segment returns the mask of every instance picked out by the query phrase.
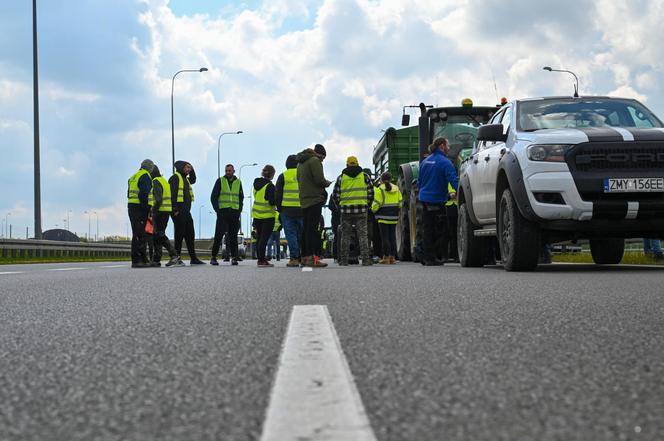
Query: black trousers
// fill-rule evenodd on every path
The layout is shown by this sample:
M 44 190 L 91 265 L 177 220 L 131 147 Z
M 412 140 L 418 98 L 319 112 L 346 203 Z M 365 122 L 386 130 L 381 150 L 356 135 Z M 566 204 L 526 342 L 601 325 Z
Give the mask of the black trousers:
M 175 235 L 175 250 L 177 255 L 181 255 L 182 245 L 183 240 L 185 241 L 189 255 L 192 260 L 197 258 L 195 250 L 195 232 L 193 219 L 190 212 L 184 212 L 180 211 L 177 216 L 173 215 Z
M 238 244 L 237 240 L 240 227 L 240 215 L 239 211 L 227 209 L 222 209 L 217 214 L 214 239 L 211 252 L 213 258 L 218 255 L 222 239 L 226 234 L 226 243 L 228 255 L 234 258 L 238 258 Z
M 452 259 L 456 259 L 458 257 L 457 242 L 457 227 L 458 207 L 455 205 L 448 205 L 446 208 L 446 230 L 443 239 L 443 257 Z
M 322 204 L 317 204 L 303 209 L 303 233 L 301 249 L 302 249 L 302 257 L 310 257 L 316 254 L 319 248 L 321 248 L 321 242 L 319 228 L 322 208 Z
M 378 223 L 380 231 L 380 237 L 382 245 L 383 256 L 396 256 L 396 224 L 390 224 Z
M 159 212 L 153 216 L 154 226 L 154 231 L 153 235 L 154 247 L 153 262 L 160 262 L 162 257 L 162 247 L 166 249 L 170 257 L 174 257 L 176 254 L 175 249 L 166 235 L 166 230 L 170 213 L 164 212 Z
M 132 259 L 132 263 L 147 263 L 148 259 L 146 251 L 147 241 L 147 235 L 145 231 L 145 227 L 149 213 L 138 204 L 130 204 L 128 207 L 128 215 L 130 220 L 132 231 L 131 253 Z
M 432 204 L 422 202 L 423 214 L 423 229 L 424 261 L 432 261 L 438 258 L 442 254 L 441 245 L 441 239 L 446 233 L 446 222 L 439 222 L 440 216 L 445 215 L 445 208 L 444 204 Z
M 256 252 L 258 260 L 266 260 L 266 250 L 267 244 L 271 236 L 274 225 L 275 220 L 273 217 L 268 219 L 254 219 L 254 226 L 256 230 L 257 234 Z

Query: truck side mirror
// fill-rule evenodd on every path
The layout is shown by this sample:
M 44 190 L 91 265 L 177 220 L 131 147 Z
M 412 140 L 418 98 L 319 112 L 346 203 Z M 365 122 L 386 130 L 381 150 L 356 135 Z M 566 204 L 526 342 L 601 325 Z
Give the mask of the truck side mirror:
M 505 142 L 507 139 L 507 135 L 503 133 L 503 124 L 490 124 L 479 127 L 477 135 L 477 141 L 500 142 Z
M 402 121 L 401 125 L 404 126 L 409 126 L 410 122 L 410 115 L 408 114 L 403 114 L 402 117 Z

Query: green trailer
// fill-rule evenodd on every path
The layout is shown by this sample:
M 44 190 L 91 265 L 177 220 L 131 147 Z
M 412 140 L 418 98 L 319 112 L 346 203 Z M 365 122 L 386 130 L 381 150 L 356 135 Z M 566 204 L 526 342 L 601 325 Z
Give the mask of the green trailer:
M 429 146 L 435 138 L 446 137 L 450 143 L 450 152 L 448 156 L 458 168 L 461 162 L 470 155 L 474 146 L 479 126 L 487 123 L 497 110 L 498 106 L 473 106 L 472 101 L 465 99 L 461 106 L 430 108 L 421 103 L 419 107 L 421 112 L 417 125 L 398 129 L 389 127 L 374 149 L 373 160 L 376 174 L 379 175 L 385 171 L 389 171 L 395 179 L 403 197 L 403 204 L 397 228 L 397 252 L 400 260 L 419 260 L 418 244 L 421 236 L 421 215 L 418 209 L 418 191 L 416 183 L 419 171 L 419 163 Z M 403 124 L 408 125 L 409 119 L 404 117 Z

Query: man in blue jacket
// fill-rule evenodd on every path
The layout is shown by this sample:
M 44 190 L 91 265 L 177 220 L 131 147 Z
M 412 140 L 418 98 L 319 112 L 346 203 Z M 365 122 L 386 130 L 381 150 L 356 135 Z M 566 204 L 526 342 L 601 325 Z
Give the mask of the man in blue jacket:
M 446 138 L 437 138 L 429 147 L 429 155 L 420 162 L 418 181 L 419 197 L 423 210 L 423 232 L 424 256 L 421 263 L 426 266 L 439 266 L 444 264 L 437 257 L 437 245 L 440 244 L 439 238 L 443 235 L 445 231 L 437 231 L 437 217 L 445 213 L 445 205 L 449 198 L 454 199 L 458 188 L 458 178 L 456 170 L 452 163 L 446 156 L 449 151 L 449 145 Z M 448 183 L 452 186 L 455 192 L 448 192 Z M 439 224 L 444 229 L 447 225 L 443 222 Z

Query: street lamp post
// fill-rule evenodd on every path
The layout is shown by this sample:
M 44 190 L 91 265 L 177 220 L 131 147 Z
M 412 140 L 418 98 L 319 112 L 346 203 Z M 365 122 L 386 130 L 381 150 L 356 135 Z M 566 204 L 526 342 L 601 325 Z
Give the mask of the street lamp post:
M 251 167 L 259 165 L 256 163 L 252 163 L 250 164 L 245 164 L 240 166 L 239 176 L 241 184 L 242 184 L 242 169 L 245 167 Z M 251 226 L 250 223 L 251 217 L 249 217 L 249 223 L 247 226 L 247 230 L 250 235 L 251 230 Z M 251 205 L 252 196 L 253 192 L 250 192 L 250 203 Z M 243 211 L 244 209 L 244 204 L 243 206 Z M 249 209 L 251 210 L 251 206 Z
M 205 207 L 202 205 L 200 206 L 199 207 L 199 230 L 198 228 L 199 234 L 199 240 L 203 239 L 202 238 L 202 218 L 201 209 Z
M 37 16 L 37 1 L 33 0 L 32 4 L 33 32 L 33 120 L 34 127 L 33 131 L 34 141 L 34 178 L 34 225 L 35 239 L 39 240 L 42 239 L 41 198 L 41 192 L 40 153 L 39 108 L 39 97 L 38 60 Z
M 95 242 L 99 241 L 98 240 L 99 230 L 99 217 L 97 211 L 93 211 L 94 216 L 95 214 L 96 220 L 96 227 Z
M 542 69 L 551 72 L 559 72 L 568 73 L 572 75 L 575 79 L 575 84 L 574 97 L 577 98 L 579 97 L 579 81 L 578 77 L 574 72 L 567 70 L 552 69 L 551 67 L 547 66 L 546 66 Z
M 172 159 L 173 173 L 175 173 L 175 165 L 174 167 L 175 159 L 174 132 L 174 83 L 175 79 L 180 73 L 187 72 L 200 72 L 200 73 L 208 71 L 208 68 L 202 67 L 197 70 L 187 69 L 181 70 L 175 73 L 172 78 L 171 108 L 172 142 Z
M 91 215 L 90 211 L 83 211 L 85 212 L 83 213 L 88 215 L 88 233 L 87 237 L 88 241 L 90 240 L 91 232 Z
M 7 212 L 4 220 L 5 226 L 4 224 L 5 230 L 3 233 L 4 237 L 7 238 L 8 236 L 9 226 L 8 221 L 8 217 L 11 216 L 11 212 Z
M 67 219 L 67 231 L 69 231 L 71 230 L 70 225 L 70 214 L 73 211 L 68 209 L 66 213 Z
M 241 134 L 244 132 L 242 131 L 238 131 L 234 132 L 225 132 L 220 134 L 218 138 L 218 156 L 217 160 L 218 164 L 218 177 L 221 177 L 220 166 L 220 145 L 221 137 L 228 134 L 232 135 L 237 134 Z

